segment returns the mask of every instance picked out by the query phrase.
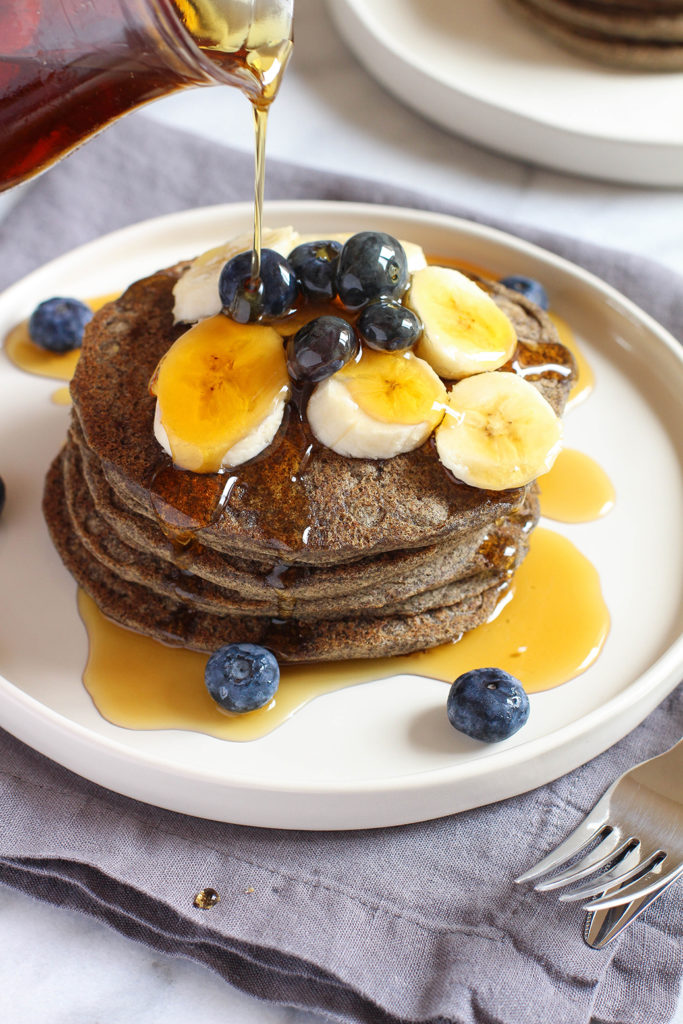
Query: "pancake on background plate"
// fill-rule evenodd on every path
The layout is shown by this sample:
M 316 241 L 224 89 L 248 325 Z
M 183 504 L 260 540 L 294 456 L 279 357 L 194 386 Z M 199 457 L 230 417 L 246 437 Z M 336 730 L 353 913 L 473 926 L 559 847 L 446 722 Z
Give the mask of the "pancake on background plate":
M 609 66 L 644 71 L 674 71 L 683 69 L 683 3 L 654 0 L 552 0 L 504 0 L 509 9 L 522 17 L 531 25 L 572 52 Z

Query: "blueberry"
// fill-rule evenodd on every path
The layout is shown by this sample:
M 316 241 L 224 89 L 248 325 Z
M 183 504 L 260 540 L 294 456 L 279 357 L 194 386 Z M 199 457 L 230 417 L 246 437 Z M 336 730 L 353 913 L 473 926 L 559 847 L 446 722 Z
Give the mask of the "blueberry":
M 285 258 L 273 250 L 265 248 L 261 250 L 261 270 L 259 282 L 251 284 L 252 252 L 248 251 L 238 254 L 226 263 L 219 278 L 219 293 L 224 312 L 232 319 L 239 323 L 247 323 L 267 319 L 277 319 L 293 311 L 298 295 L 298 283 L 293 270 Z
M 479 668 L 459 676 L 452 685 L 447 700 L 447 712 L 450 723 L 455 729 L 483 742 L 494 742 L 508 738 L 520 729 L 527 721 L 530 708 L 528 698 L 522 685 L 515 677 L 498 668 Z
M 342 304 L 349 310 L 357 310 L 383 295 L 399 299 L 408 285 L 408 271 L 406 255 L 399 241 L 387 233 L 366 231 L 354 235 L 345 242 L 340 255 L 337 271 L 337 291 Z
M 419 338 L 422 331 L 422 325 L 415 313 L 396 300 L 383 297 L 367 306 L 361 314 L 357 322 L 357 329 L 363 341 L 373 349 L 389 351 L 399 351 L 411 348 Z
M 235 713 L 248 712 L 268 705 L 278 689 L 280 674 L 278 663 L 272 652 L 262 646 L 246 643 L 237 643 L 223 646 L 212 654 L 207 663 L 205 671 L 205 683 L 210 695 L 222 709 Z
M 357 352 L 358 345 L 356 333 L 351 325 L 344 319 L 334 316 L 321 316 L 304 325 L 287 343 L 286 353 L 287 365 L 290 374 L 296 381 L 319 382 L 335 373 L 350 361 Z
M 549 301 L 547 293 L 543 285 L 535 279 L 520 275 L 513 275 L 500 279 L 501 284 L 521 294 L 544 310 L 549 309 Z
M 28 327 L 30 337 L 34 343 L 47 350 L 58 353 L 66 352 L 81 347 L 85 326 L 93 318 L 93 312 L 86 304 L 73 298 L 53 297 L 39 304 L 30 317 Z
M 330 239 L 299 244 L 288 256 L 288 261 L 295 273 L 304 296 L 312 301 L 321 301 L 332 300 L 336 294 L 336 285 L 335 281 L 338 261 L 343 245 Z

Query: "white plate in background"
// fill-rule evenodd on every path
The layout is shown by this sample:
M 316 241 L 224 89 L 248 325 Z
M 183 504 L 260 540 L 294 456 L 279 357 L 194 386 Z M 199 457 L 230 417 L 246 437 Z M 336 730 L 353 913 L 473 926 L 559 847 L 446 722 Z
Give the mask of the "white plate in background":
M 683 677 L 683 584 L 680 571 L 683 555 L 682 349 L 662 327 L 607 285 L 556 256 L 495 230 L 441 215 L 372 205 L 316 202 L 266 203 L 266 225 L 292 224 L 303 233 L 343 232 L 375 227 L 421 244 L 429 252 L 488 266 L 494 274 L 521 272 L 544 280 L 556 312 L 570 321 L 596 372 L 595 394 L 566 417 L 566 444 L 590 452 L 609 473 L 618 493 L 616 507 L 601 522 L 553 527 L 572 539 L 598 568 L 613 624 L 601 657 L 582 676 L 552 691 L 531 695 L 532 712 L 528 725 L 504 744 L 482 745 L 452 731 L 445 718 L 446 685 L 409 677 L 386 679 L 318 698 L 268 736 L 250 743 L 233 743 L 185 731 L 134 731 L 112 725 L 98 714 L 81 682 L 88 641 L 76 608 L 76 586 L 51 545 L 40 509 L 43 477 L 65 434 L 69 410 L 49 402 L 56 383 L 18 371 L 5 357 L 0 360 L 0 470 L 8 488 L 0 534 L 0 725 L 39 751 L 93 781 L 134 798 L 184 813 L 264 827 L 319 829 L 385 826 L 436 817 L 516 795 L 565 773 L 611 745 L 643 719 Z M 0 336 L 50 294 L 74 294 L 83 298 L 112 291 L 151 271 L 191 256 L 251 226 L 252 206 L 246 203 L 173 214 L 116 232 L 60 257 L 0 295 Z
M 662 73 L 626 71 L 604 67 L 571 54 L 532 29 L 496 0 L 329 0 L 329 10 L 342 36 L 371 74 L 403 102 L 437 124 L 496 151 L 564 172 L 628 183 L 663 186 L 683 185 L 683 72 Z

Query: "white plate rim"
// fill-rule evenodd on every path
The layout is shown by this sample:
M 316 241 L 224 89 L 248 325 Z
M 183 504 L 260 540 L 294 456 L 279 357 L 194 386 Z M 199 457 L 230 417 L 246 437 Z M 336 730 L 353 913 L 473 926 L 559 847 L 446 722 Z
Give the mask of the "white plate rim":
M 523 746 L 497 750 L 486 762 L 486 775 L 513 767 L 581 740 L 584 744 L 591 738 L 593 746 L 581 763 L 610 745 L 626 733 L 674 687 L 683 673 L 683 636 L 679 637 L 634 683 L 590 713 Z M 291 219 L 293 210 L 302 214 L 350 214 L 362 219 L 381 214 L 419 223 L 429 222 L 477 237 L 496 246 L 512 247 L 517 251 L 538 258 L 591 287 L 640 322 L 673 359 L 683 374 L 683 349 L 665 329 L 614 288 L 561 257 L 501 231 L 450 216 L 400 207 L 320 201 L 284 201 L 267 203 L 267 215 L 275 220 Z M 91 732 L 85 726 L 46 706 L 0 675 L 0 703 L 13 710 L 6 728 L 30 744 L 35 722 L 48 725 L 56 735 L 64 734 L 80 746 L 98 751 L 108 750 L 114 760 L 137 761 L 140 767 L 155 768 L 161 776 L 176 775 L 178 769 L 165 758 L 134 752 L 123 743 Z M 3 303 L 19 289 L 31 289 L 33 283 L 70 260 L 79 261 L 95 253 L 104 244 L 122 244 L 154 232 L 176 231 L 203 218 L 211 220 L 227 213 L 248 218 L 252 209 L 250 202 L 173 213 L 116 231 L 66 253 L 23 278 L 0 297 Z M 367 797 L 424 790 L 426 782 L 437 798 L 454 785 L 454 774 L 458 781 L 480 777 L 482 762 L 474 760 L 458 766 L 456 773 L 450 768 L 434 769 L 408 776 L 390 776 L 380 779 L 354 780 L 350 787 L 326 781 L 324 787 L 298 782 L 296 796 L 304 800 L 312 796 Z M 348 820 L 308 822 L 299 819 L 300 808 L 287 823 L 274 822 L 273 827 L 320 828 L 361 828 L 373 825 L 366 808 L 354 824 L 353 812 Z M 239 786 L 247 796 L 259 792 L 292 793 L 291 783 L 281 786 L 274 780 L 265 787 L 261 780 L 239 778 Z M 215 776 L 202 768 L 182 768 L 183 776 L 204 783 L 215 782 Z M 185 806 L 174 806 L 175 801 L 146 800 L 185 813 L 197 813 Z M 95 782 L 116 790 L 115 785 L 91 772 L 80 772 Z M 70 758 L 57 757 L 51 748 L 41 751 L 76 771 Z M 269 823 L 256 816 L 257 820 L 221 819 L 269 827 Z M 596 734 L 611 723 L 613 728 L 605 730 L 596 748 Z M 560 769 L 540 781 L 549 781 L 568 769 Z M 406 823 L 393 820 L 376 822 L 381 826 Z M 342 818 L 351 812 L 346 803 L 340 806 Z M 140 793 L 129 792 L 123 794 L 145 799 Z M 404 821 L 421 819 L 410 815 Z
M 607 126 L 604 133 L 585 125 L 581 129 L 523 109 L 514 100 L 514 93 L 503 89 L 495 102 L 463 81 L 455 85 L 433 64 L 421 65 L 397 35 L 391 31 L 383 36 L 378 33 L 371 0 L 328 0 L 328 10 L 341 35 L 372 76 L 404 103 L 441 126 L 496 151 L 558 171 L 627 183 L 671 187 L 683 183 L 683 146 L 680 140 L 664 139 L 626 138 Z M 558 64 L 568 56 L 562 48 L 547 41 Z

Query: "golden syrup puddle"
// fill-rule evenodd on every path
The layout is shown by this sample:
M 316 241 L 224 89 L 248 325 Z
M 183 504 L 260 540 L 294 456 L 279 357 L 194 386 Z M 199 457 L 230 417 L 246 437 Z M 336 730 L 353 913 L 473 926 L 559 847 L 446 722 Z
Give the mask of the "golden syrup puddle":
M 31 340 L 28 330 L 28 318 L 10 330 L 4 340 L 5 353 L 11 362 L 22 371 L 36 375 L 67 382 L 71 380 L 80 354 L 80 348 L 64 353 L 54 353 L 46 350 L 37 345 Z M 107 303 L 117 298 L 119 293 L 111 293 L 94 298 L 85 300 L 94 313 Z M 68 387 L 61 387 L 51 395 L 54 404 L 67 405 L 71 402 Z
M 69 386 L 63 386 L 54 391 L 51 396 L 51 400 L 54 404 L 61 405 L 71 405 L 72 401 Z
M 615 504 L 615 491 L 610 479 L 600 465 L 588 455 L 574 449 L 563 449 L 559 454 L 551 470 L 538 478 L 541 511 L 543 515 L 550 519 L 567 523 L 581 523 L 595 520 L 607 514 Z
M 609 629 L 609 614 L 603 600 L 597 571 L 569 540 L 550 530 L 538 526 L 531 538 L 530 549 L 492 620 L 465 634 L 459 641 L 416 654 L 398 657 L 282 667 L 279 691 L 269 707 L 240 716 L 227 715 L 217 708 L 204 686 L 204 670 L 208 655 L 170 647 L 119 626 L 104 616 L 90 597 L 80 590 L 77 603 L 89 637 L 89 653 L 83 681 L 99 712 L 112 723 L 130 729 L 179 729 L 202 732 L 222 739 L 240 741 L 253 740 L 268 734 L 314 698 L 347 687 L 400 674 L 436 678 L 448 683 L 469 669 L 492 665 L 505 669 L 520 679 L 529 693 L 555 687 L 582 673 L 598 657 Z
M 5 338 L 4 345 L 6 355 L 15 366 L 24 371 L 33 374 L 59 380 L 69 381 L 73 375 L 80 353 L 79 349 L 63 353 L 52 353 L 38 346 L 31 340 L 28 330 L 28 319 L 13 327 Z

